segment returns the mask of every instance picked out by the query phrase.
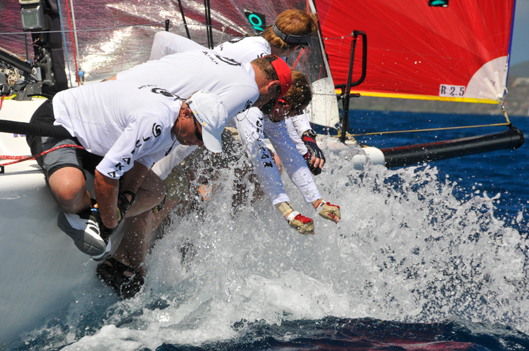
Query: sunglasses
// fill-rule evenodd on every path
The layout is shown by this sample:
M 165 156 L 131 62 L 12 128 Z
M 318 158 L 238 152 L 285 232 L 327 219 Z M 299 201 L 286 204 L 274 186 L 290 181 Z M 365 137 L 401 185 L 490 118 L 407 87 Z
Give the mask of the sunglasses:
M 289 105 L 291 112 L 293 108 L 297 114 L 298 115 L 304 114 L 303 113 L 302 109 L 300 112 L 298 105 L 292 105 L 290 104 L 286 101 L 282 99 L 279 99 L 278 102 L 284 105 Z
M 192 112 L 193 118 L 195 129 L 195 135 L 197 139 L 201 142 L 203 142 L 202 134 L 199 129 L 198 126 L 198 122 L 196 118 Z
M 276 98 L 271 100 L 260 108 L 260 109 L 264 114 L 269 115 L 273 112 L 273 110 L 279 100 L 278 101 L 278 96 L 279 98 L 281 92 L 281 88 L 279 87 L 277 87 L 276 94 Z

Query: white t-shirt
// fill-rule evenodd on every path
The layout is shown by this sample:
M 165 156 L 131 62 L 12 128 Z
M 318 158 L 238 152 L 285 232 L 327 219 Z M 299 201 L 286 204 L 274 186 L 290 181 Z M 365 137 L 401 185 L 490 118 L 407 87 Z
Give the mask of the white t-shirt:
M 153 44 L 151 50 L 151 54 L 149 60 L 156 60 L 160 59 L 165 56 L 172 54 L 198 50 L 207 49 L 207 48 L 185 37 L 178 35 L 165 31 L 160 31 L 155 34 Z
M 178 116 L 182 101 L 168 92 L 155 86 L 128 82 L 109 81 L 107 82 L 85 85 L 60 92 L 53 98 L 53 109 L 56 120 L 54 124 L 62 126 L 73 136 L 77 138 L 82 146 L 89 152 L 104 157 L 96 169 L 105 176 L 115 179 L 119 178 L 133 166 L 135 161 L 139 162 L 149 168 L 157 161 L 169 154 L 172 149 L 179 145 L 175 135 L 170 132 Z
M 215 47 L 214 50 L 223 56 L 229 57 L 242 62 L 250 62 L 255 59 L 271 54 L 271 46 L 269 42 L 262 37 L 257 36 L 255 37 L 240 37 L 221 44 Z M 150 60 L 155 60 L 171 54 L 204 49 L 206 48 L 188 38 L 165 31 L 156 32 L 151 52 Z M 305 155 L 308 151 L 300 136 L 307 130 L 312 129 L 307 115 L 305 113 L 291 118 L 291 121 L 286 121 L 286 126 L 293 141 L 301 155 Z
M 247 61 L 249 62 L 256 58 L 262 57 L 271 53 L 271 46 L 269 42 L 262 37 L 240 37 L 221 44 L 215 47 L 214 50 L 225 56 L 241 61 Z M 293 117 L 291 121 L 286 120 L 285 125 L 293 142 L 301 155 L 305 155 L 309 151 L 301 139 L 302 133 L 312 128 L 311 127 L 306 113 Z
M 117 80 L 136 81 L 159 86 L 186 99 L 198 90 L 208 90 L 217 94 L 228 110 L 228 117 L 232 117 L 250 108 L 259 97 L 259 91 L 255 79 L 255 72 L 252 65 L 247 62 L 239 62 L 231 58 L 224 57 L 211 50 L 204 49 L 199 51 L 193 51 L 165 56 L 159 60 L 149 61 L 117 74 Z
M 257 36 L 255 37 L 239 37 L 223 43 L 215 47 L 214 50 L 227 57 L 233 58 L 240 61 L 246 62 L 250 62 L 255 59 L 271 54 L 271 46 L 269 42 L 262 37 Z

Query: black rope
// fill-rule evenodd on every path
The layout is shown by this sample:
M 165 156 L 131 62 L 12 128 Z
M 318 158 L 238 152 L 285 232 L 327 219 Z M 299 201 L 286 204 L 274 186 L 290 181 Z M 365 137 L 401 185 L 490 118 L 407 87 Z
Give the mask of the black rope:
M 21 122 L 12 121 L 4 120 L 0 120 L 0 132 L 17 134 L 39 136 L 45 136 L 63 138 L 71 138 L 71 135 L 64 127 L 44 124 Z

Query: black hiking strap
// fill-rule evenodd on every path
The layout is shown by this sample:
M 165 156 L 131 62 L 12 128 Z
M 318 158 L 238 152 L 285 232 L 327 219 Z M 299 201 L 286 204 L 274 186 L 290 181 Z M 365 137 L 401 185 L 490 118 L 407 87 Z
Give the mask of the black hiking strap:
M 17 134 L 39 136 L 44 136 L 64 138 L 71 138 L 71 135 L 64 127 L 44 124 L 21 122 L 12 121 L 4 120 L 0 120 L 0 132 Z

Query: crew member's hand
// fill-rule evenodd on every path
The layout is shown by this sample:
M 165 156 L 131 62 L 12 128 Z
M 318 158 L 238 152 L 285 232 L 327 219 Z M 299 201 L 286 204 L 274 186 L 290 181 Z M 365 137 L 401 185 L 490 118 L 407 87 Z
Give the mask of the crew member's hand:
M 307 148 L 308 152 L 303 156 L 306 161 L 309 168 L 312 174 L 316 175 L 320 174 L 325 162 L 325 157 L 322 151 L 317 144 L 315 139 L 316 135 L 315 130 L 309 130 L 304 132 L 301 138 Z
M 116 211 L 117 225 L 112 228 L 107 227 L 103 222 L 100 215 L 97 204 L 94 205 L 94 208 L 92 208 L 92 216 L 96 217 L 99 225 L 100 235 L 105 241 L 115 232 L 121 222 L 124 218 L 128 210 L 134 203 L 136 199 L 136 195 L 129 191 L 125 191 L 119 194 L 117 204 Z M 129 194 L 130 200 L 125 196 Z
M 93 228 L 91 229 L 97 231 L 100 237 L 108 244 L 108 239 L 116 230 L 119 224 L 123 217 L 117 208 L 118 224 L 115 228 L 110 228 L 106 227 L 102 220 L 98 209 L 98 205 L 96 203 L 92 209 L 91 207 L 91 212 L 90 216 L 89 223 L 97 224 L 97 228 Z
M 296 211 L 292 211 L 291 213 L 285 216 L 285 218 L 290 226 L 295 229 L 300 233 L 306 235 L 310 234 L 314 235 L 314 221 L 310 218 L 306 217 L 302 215 Z
M 136 194 L 130 191 L 124 191 L 118 195 L 117 209 L 118 211 L 118 225 L 125 216 L 130 207 L 135 203 L 136 199 Z
M 281 160 L 277 154 L 276 154 L 269 149 L 270 152 L 272 156 L 277 168 L 279 171 L 280 175 L 281 175 L 283 170 L 283 166 Z
M 313 203 L 313 204 L 315 208 L 319 213 L 319 215 L 325 219 L 335 221 L 333 222 L 338 223 L 340 221 L 341 217 L 340 207 L 324 201 L 320 199 L 318 203 Z

